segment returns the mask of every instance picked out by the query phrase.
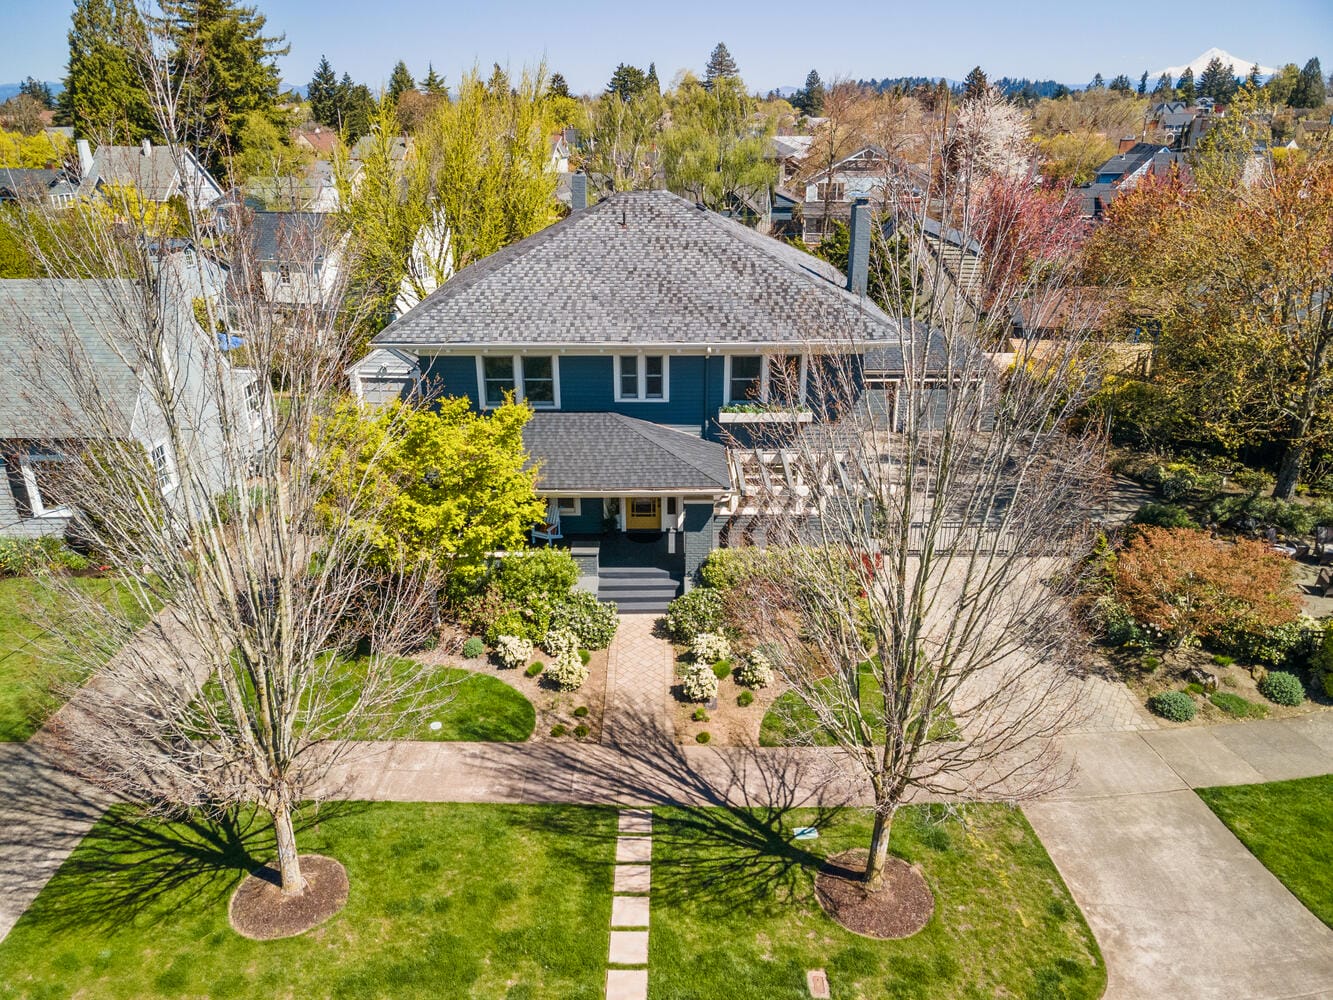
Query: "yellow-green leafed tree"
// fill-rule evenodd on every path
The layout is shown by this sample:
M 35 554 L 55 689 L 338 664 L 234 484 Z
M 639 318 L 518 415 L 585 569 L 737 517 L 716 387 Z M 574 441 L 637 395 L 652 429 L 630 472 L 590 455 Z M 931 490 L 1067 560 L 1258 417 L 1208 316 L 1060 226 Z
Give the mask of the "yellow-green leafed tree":
M 72 150 L 70 143 L 61 134 L 41 132 L 25 136 L 22 132 L 0 129 L 0 168 L 20 169 L 25 168 L 46 168 L 59 166 Z
M 522 429 L 532 414 L 529 407 L 509 401 L 484 415 L 473 412 L 465 398 L 445 398 L 429 409 L 404 403 L 369 412 L 350 403 L 341 409 L 328 431 L 345 442 L 328 463 L 328 511 L 339 511 L 338 497 L 371 475 L 383 500 L 373 521 L 359 521 L 354 528 L 365 533 L 376 556 L 388 569 L 432 564 L 454 579 L 469 579 L 483 570 L 488 553 L 522 547 L 530 527 L 542 519 L 546 505 L 535 493 L 537 470 L 530 465 L 522 441 Z
M 743 200 L 765 193 L 777 180 L 776 163 L 767 155 L 773 131 L 772 121 L 756 116 L 756 103 L 746 92 L 740 77 L 720 76 L 709 87 L 691 78 L 685 79 L 669 98 L 672 127 L 661 135 L 662 164 L 667 187 L 716 211 L 739 210 Z

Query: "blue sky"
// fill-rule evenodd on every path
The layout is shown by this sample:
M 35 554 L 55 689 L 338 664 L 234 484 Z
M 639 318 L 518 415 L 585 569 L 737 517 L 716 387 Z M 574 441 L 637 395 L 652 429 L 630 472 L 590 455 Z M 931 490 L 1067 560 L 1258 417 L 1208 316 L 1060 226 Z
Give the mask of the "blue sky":
M 1333 69 L 1333 14 L 1328 0 L 1220 0 L 1195 9 L 1153 0 L 1122 0 L 1094 5 L 1063 0 L 932 0 L 868 0 L 860 4 L 750 0 L 728 4 L 688 0 L 661 3 L 513 1 L 491 4 L 404 0 L 257 0 L 274 30 L 286 33 L 292 51 L 280 64 L 286 82 L 307 82 L 321 54 L 327 55 L 337 71 L 378 86 L 399 57 L 420 77 L 429 61 L 452 81 L 472 62 L 519 67 L 545 57 L 551 69 L 562 72 L 576 91 L 600 90 L 619 61 L 645 66 L 654 60 L 664 82 L 682 68 L 701 69 L 714 43 L 725 40 L 752 89 L 800 85 L 812 65 L 827 79 L 840 74 L 863 78 L 917 75 L 960 77 L 978 63 L 993 77 L 1011 75 L 1083 83 L 1098 71 L 1108 77 L 1186 63 L 1211 45 L 1269 66 L 1320 55 L 1326 73 Z M 47 2 L 7 5 L 5 41 L 0 44 L 0 83 L 30 76 L 57 80 L 63 73 L 70 2 Z

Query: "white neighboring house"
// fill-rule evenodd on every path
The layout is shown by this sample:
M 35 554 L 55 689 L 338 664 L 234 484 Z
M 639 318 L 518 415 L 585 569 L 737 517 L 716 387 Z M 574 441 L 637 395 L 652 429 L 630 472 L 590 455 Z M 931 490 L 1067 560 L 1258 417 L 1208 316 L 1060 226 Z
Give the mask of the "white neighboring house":
M 326 212 L 255 212 L 251 227 L 255 257 L 259 268 L 265 296 L 271 303 L 294 306 L 315 306 L 332 302 L 340 278 L 347 238 L 335 239 Z
M 447 281 L 454 273 L 451 231 L 444 216 L 443 210 L 437 207 L 433 213 L 431 221 L 418 232 L 408 259 L 408 266 L 395 301 L 393 318 L 403 315 Z
M 96 197 L 108 187 L 132 188 L 147 201 L 162 204 L 181 196 L 194 212 L 210 209 L 224 199 L 224 191 L 189 149 L 155 145 L 145 138 L 138 146 L 99 146 L 94 153 L 86 139 L 76 143 L 80 173 L 79 196 L 88 199 Z
M 58 495 L 60 465 L 79 443 L 101 435 L 107 418 L 114 436 L 138 442 L 157 471 L 158 485 L 166 497 L 184 499 L 178 461 L 134 346 L 124 342 L 124 320 L 142 306 L 143 288 L 127 279 L 27 279 L 0 281 L 0 537 L 63 536 L 76 509 L 78 498 Z M 175 255 L 161 262 L 152 294 L 161 295 L 167 335 L 172 338 L 166 366 L 173 376 L 181 441 L 191 451 L 201 487 L 216 494 L 241 485 L 246 471 L 228 459 L 220 429 L 224 406 L 234 409 L 232 426 L 242 430 L 237 458 L 246 462 L 264 446 L 264 412 L 270 404 L 265 385 L 253 370 L 225 367 L 222 372 L 232 388 L 221 403 L 207 374 L 215 364 L 228 365 L 193 318 L 192 297 L 197 294 L 197 272 Z M 96 399 L 96 417 L 85 408 L 88 398 Z

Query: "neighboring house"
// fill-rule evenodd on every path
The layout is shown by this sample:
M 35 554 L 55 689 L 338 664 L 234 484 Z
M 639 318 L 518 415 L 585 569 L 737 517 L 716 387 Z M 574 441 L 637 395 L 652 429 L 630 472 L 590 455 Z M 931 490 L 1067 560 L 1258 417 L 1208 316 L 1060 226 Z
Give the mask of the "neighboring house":
M 155 469 L 164 496 L 182 498 L 178 456 L 171 446 L 162 415 L 123 340 L 121 319 L 140 308 L 141 289 L 127 280 L 36 279 L 0 281 L 0 536 L 33 537 L 64 534 L 80 498 L 60 495 L 60 466 L 68 454 L 108 426 L 117 437 L 138 442 Z M 205 334 L 194 321 L 188 300 L 193 293 L 193 271 L 176 256 L 161 261 L 158 282 L 168 326 L 176 332 L 169 368 L 178 375 L 179 421 L 184 441 L 207 461 L 190 464 L 201 475 L 201 486 L 216 493 L 236 486 L 245 472 L 229 468 L 219 451 L 220 404 L 201 374 L 213 356 Z M 263 382 L 251 370 L 229 369 L 224 372 L 236 389 L 231 395 L 252 435 L 249 451 L 262 447 L 261 414 L 267 403 Z
M 255 212 L 250 226 L 254 252 L 266 298 L 274 304 L 296 306 L 321 305 L 332 301 L 340 277 L 346 238 L 335 240 L 326 214 L 311 212 Z
M 337 146 L 339 139 L 337 131 L 316 125 L 312 128 L 294 130 L 293 135 L 293 144 L 299 147 L 311 151 L 319 158 L 328 158 L 332 156 Z
M 810 135 L 776 135 L 772 141 L 772 156 L 777 162 L 779 169 L 779 185 L 785 185 L 797 175 L 809 153 L 814 137 Z
M 849 223 L 853 202 L 862 199 L 868 201 L 874 214 L 882 214 L 891 202 L 902 206 L 915 205 L 929 188 L 928 178 L 918 169 L 897 160 L 877 146 L 865 146 L 831 166 L 814 173 L 805 182 L 800 212 L 803 238 L 809 243 L 819 242 L 834 222 Z M 818 156 L 817 147 L 809 155 Z
M 31 203 L 45 202 L 54 207 L 63 208 L 72 205 L 77 197 L 77 185 L 73 183 L 62 169 L 35 169 L 1 168 L 0 173 L 0 203 L 23 201 Z
M 361 401 L 372 406 L 377 406 L 397 400 L 409 399 L 419 392 L 421 379 L 419 366 L 416 357 L 396 349 L 376 348 L 346 371 L 353 394 Z
M 146 138 L 137 146 L 99 146 L 94 153 L 86 139 L 76 142 L 80 172 L 79 196 L 90 200 L 110 187 L 133 189 L 146 201 L 161 204 L 179 197 L 199 210 L 210 209 L 225 198 L 222 188 L 188 148 L 156 146 Z
M 903 331 L 865 296 L 870 232 L 869 208 L 860 208 L 854 219 L 851 279 L 809 254 L 665 191 L 618 193 L 460 271 L 441 288 L 373 338 L 371 347 L 418 360 L 425 393 L 466 397 L 482 412 L 513 394 L 534 409 L 524 440 L 540 471 L 538 489 L 548 500 L 549 536 L 595 535 L 611 525 L 601 551 L 663 561 L 675 580 L 689 579 L 724 532 L 738 530 L 737 519 L 754 519 L 753 477 L 795 475 L 781 457 L 731 445 L 763 422 L 804 423 L 838 418 L 830 400 L 815 398 L 816 374 L 834 358 L 849 362 L 891 402 L 900 372 Z M 659 542 L 623 554 L 622 532 Z M 781 394 L 784 371 L 796 380 L 795 399 Z
M 1082 213 L 1086 218 L 1099 219 L 1120 191 L 1130 190 L 1142 179 L 1151 175 L 1166 176 L 1173 166 L 1183 162 L 1182 155 L 1161 144 L 1137 142 L 1132 139 L 1121 140 L 1119 151 L 1099 167 L 1092 182 L 1079 187 Z

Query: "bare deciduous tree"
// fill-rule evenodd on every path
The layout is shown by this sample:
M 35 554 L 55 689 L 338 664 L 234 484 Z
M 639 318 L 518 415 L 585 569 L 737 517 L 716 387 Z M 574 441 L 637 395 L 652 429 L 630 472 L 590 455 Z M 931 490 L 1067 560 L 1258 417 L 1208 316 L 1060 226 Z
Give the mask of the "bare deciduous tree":
M 1021 799 L 1056 786 L 1064 776 L 1052 740 L 1077 716 L 1084 631 L 1076 605 L 1081 563 L 1092 538 L 1091 512 L 1102 481 L 1100 438 L 1073 430 L 1070 422 L 1096 384 L 1096 360 L 1085 329 L 1063 341 L 1022 345 L 1009 355 L 988 354 L 983 344 L 1001 342 L 1016 303 L 1039 306 L 1060 292 L 1072 255 L 1047 246 L 1040 267 L 1007 268 L 987 312 L 939 303 L 923 245 L 874 266 L 895 268 L 885 284 L 910 289 L 883 326 L 895 332 L 880 340 L 855 339 L 811 355 L 804 389 L 795 365 L 771 374 L 770 398 L 800 400 L 838 420 L 778 423 L 752 444 L 734 443 L 747 492 L 734 527 L 773 547 L 754 558 L 727 600 L 751 647 L 763 651 L 810 712 L 801 713 L 852 759 L 872 790 L 876 815 L 865 878 L 873 890 L 882 885 L 893 816 L 912 791 Z M 963 246 L 980 230 L 987 203 L 956 201 L 961 186 L 937 192 L 934 203 L 960 222 Z M 919 242 L 926 227 L 924 200 L 894 205 L 903 238 Z
M 114 213 L 82 212 L 56 243 L 33 244 L 45 274 L 83 275 L 95 261 L 114 277 L 49 283 L 47 305 L 22 324 L 5 365 L 23 384 L 45 455 L 57 458 L 48 482 L 75 511 L 71 529 L 117 571 L 134 608 L 157 616 L 54 721 L 75 769 L 123 797 L 162 812 L 258 807 L 273 817 L 283 894 L 305 891 L 291 815 L 301 802 L 322 795 L 331 770 L 365 737 L 439 704 L 432 669 L 396 658 L 430 633 L 436 587 L 427 570 L 387 573 L 370 568 L 368 538 L 352 526 L 373 521 L 380 504 L 372 467 L 348 468 L 339 458 L 357 444 L 335 436 L 330 415 L 344 395 L 346 355 L 357 321 L 344 310 L 341 284 L 319 266 L 326 256 L 324 229 L 300 226 L 281 234 L 280 267 L 264 271 L 244 212 L 214 213 L 187 195 L 168 233 L 155 228 L 142 199 L 125 199 Z M 147 43 L 136 48 L 164 139 L 156 150 L 187 178 L 192 168 L 189 152 L 207 144 L 211 134 L 197 131 L 160 53 Z M 129 634 L 124 607 L 103 605 L 66 586 L 66 612 L 56 626 L 77 657 L 100 660 Z

